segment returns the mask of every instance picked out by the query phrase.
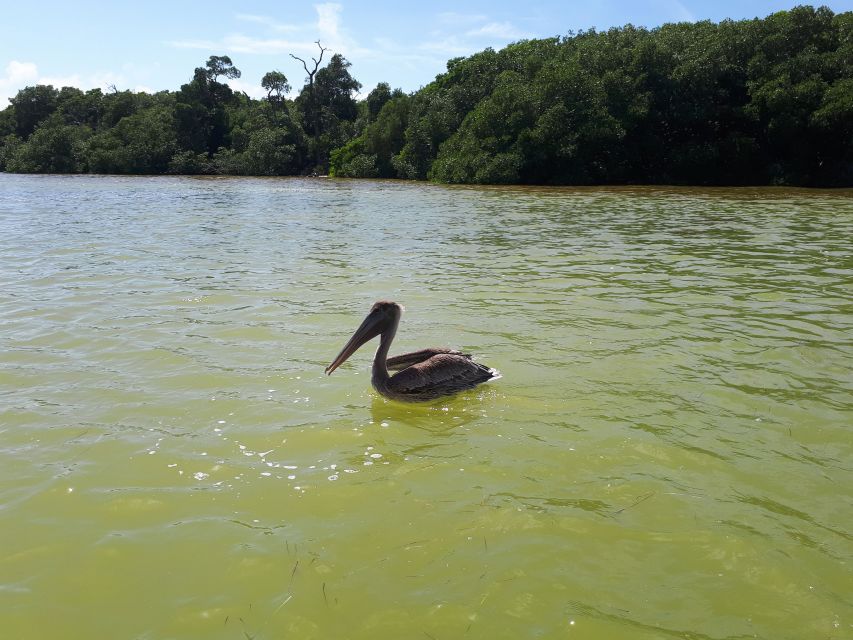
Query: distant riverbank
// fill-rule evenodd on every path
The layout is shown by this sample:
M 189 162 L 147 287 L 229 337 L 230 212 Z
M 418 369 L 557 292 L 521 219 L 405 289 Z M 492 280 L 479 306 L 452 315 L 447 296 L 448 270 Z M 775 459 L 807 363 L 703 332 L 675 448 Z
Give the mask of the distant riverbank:
M 281 72 L 271 71 L 262 80 L 267 97 L 259 101 L 231 90 L 224 80 L 241 74 L 228 56 L 211 56 L 179 90 L 153 94 L 36 86 L 23 89 L 0 114 L 0 171 L 27 173 L 288 175 L 328 174 L 334 176 L 416 179 L 465 184 L 627 184 L 853 186 L 853 13 L 803 6 L 754 20 L 668 24 L 651 30 L 629 26 L 598 33 L 592 30 L 550 39 L 526 41 L 448 61 L 446 73 L 411 95 L 380 82 L 361 102 L 354 97 L 361 87 L 345 57 L 320 48 L 320 63 L 294 100 L 289 98 L 290 82 Z

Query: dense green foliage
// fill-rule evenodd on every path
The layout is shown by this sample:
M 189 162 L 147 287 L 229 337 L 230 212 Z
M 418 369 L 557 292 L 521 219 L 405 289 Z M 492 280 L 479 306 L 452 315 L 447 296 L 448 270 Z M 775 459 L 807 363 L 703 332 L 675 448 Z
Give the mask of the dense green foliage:
M 498 52 L 490 50 L 448 63 L 448 71 L 402 104 L 390 100 L 363 134 L 333 156 L 333 170 L 340 175 L 422 178 L 459 183 L 593 184 L 619 183 L 853 185 L 853 13 L 834 15 L 826 8 L 800 7 L 759 20 L 670 24 L 654 30 L 625 27 L 601 33 L 587 32 L 564 38 L 518 42 Z
M 758 20 L 668 24 L 652 30 L 628 26 L 603 32 L 587 31 L 560 38 L 521 41 L 496 52 L 490 49 L 448 62 L 446 73 L 410 96 L 381 82 L 361 103 L 352 98 L 361 86 L 349 73 L 350 63 L 337 54 L 313 75 L 294 101 L 284 98 L 291 86 L 280 71 L 269 71 L 261 81 L 268 97 L 254 101 L 217 80 L 241 75 L 227 56 L 214 56 L 178 91 L 152 95 L 39 86 L 22 89 L 0 116 L 0 170 L 21 172 L 210 173 L 281 175 L 328 171 L 337 176 L 424 179 L 457 183 L 607 184 L 619 183 L 853 185 L 853 13 L 834 14 L 826 8 L 799 7 Z
M 356 121 L 364 110 L 351 96 L 361 85 L 348 74 L 349 63 L 340 56 L 333 56 L 328 66 L 316 73 L 317 98 L 310 106 L 317 114 L 307 112 L 305 103 L 284 98 L 291 88 L 285 75 L 279 71 L 268 72 L 261 81 L 268 97 L 259 101 L 234 91 L 219 78 L 239 78 L 241 73 L 227 56 L 212 56 L 203 67 L 196 68 L 191 80 L 176 92 L 144 93 L 87 91 L 41 85 L 22 89 L 0 115 L 0 169 L 11 172 L 155 174 L 171 173 L 188 174 L 289 175 L 326 170 L 312 161 L 314 154 L 326 162 L 331 149 L 342 145 L 358 133 Z M 316 121 L 318 127 L 306 127 L 304 123 Z

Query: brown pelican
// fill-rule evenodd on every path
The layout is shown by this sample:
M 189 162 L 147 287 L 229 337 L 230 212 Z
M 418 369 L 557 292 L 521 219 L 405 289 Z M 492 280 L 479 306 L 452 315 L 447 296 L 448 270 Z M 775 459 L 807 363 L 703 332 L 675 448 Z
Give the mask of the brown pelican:
M 402 314 L 402 306 L 390 301 L 378 301 L 357 330 L 325 371 L 328 376 L 344 362 L 361 346 L 376 336 L 381 336 L 372 367 L 372 384 L 380 394 L 391 399 L 406 401 L 426 401 L 472 388 L 481 383 L 501 376 L 496 370 L 474 362 L 469 355 L 446 348 L 430 348 L 389 358 L 388 353 Z M 389 369 L 399 371 L 390 377 Z

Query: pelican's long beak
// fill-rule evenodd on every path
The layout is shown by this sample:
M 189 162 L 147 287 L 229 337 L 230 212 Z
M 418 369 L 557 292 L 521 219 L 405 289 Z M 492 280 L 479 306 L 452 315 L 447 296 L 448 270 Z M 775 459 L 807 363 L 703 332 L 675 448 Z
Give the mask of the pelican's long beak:
M 331 364 L 325 369 L 325 373 L 329 375 L 342 364 L 359 348 L 364 344 L 381 333 L 383 329 L 383 322 L 386 318 L 381 312 L 372 311 L 365 319 Z

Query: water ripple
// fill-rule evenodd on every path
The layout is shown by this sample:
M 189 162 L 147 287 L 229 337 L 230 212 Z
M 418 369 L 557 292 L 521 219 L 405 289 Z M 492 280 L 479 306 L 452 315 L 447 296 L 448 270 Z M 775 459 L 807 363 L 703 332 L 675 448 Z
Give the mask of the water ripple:
M 850 419 L 853 414 L 853 210 L 850 192 L 754 189 L 445 187 L 391 182 L 266 179 L 1 176 L 0 193 L 0 530 L 4 531 L 4 628 L 9 636 L 57 635 L 50 618 L 87 636 L 216 637 L 261 628 L 274 635 L 352 636 L 375 637 L 377 630 L 451 637 L 548 637 L 585 629 L 591 637 L 835 637 L 851 628 L 847 565 L 850 561 Z M 464 349 L 504 373 L 496 384 L 430 405 L 406 406 L 382 400 L 370 389 L 368 348 L 327 378 L 322 370 L 378 298 L 394 298 L 408 307 L 393 351 L 445 344 Z M 78 583 L 95 575 L 129 575 L 148 596 L 143 611 L 109 580 Z M 67 618 L 41 615 L 55 602 L 69 603 Z

